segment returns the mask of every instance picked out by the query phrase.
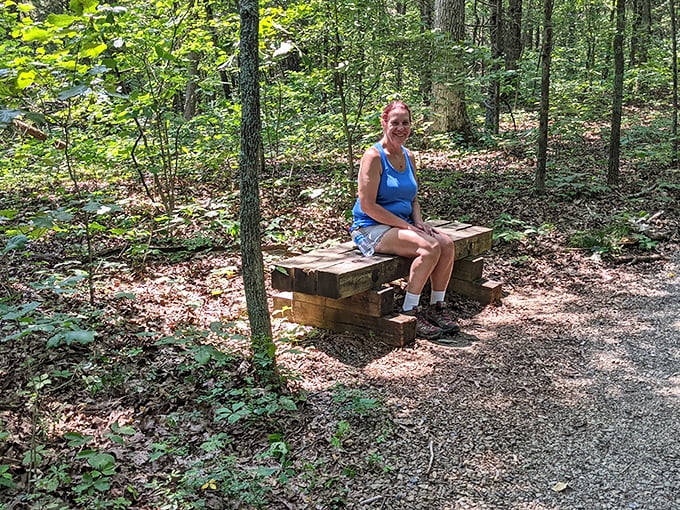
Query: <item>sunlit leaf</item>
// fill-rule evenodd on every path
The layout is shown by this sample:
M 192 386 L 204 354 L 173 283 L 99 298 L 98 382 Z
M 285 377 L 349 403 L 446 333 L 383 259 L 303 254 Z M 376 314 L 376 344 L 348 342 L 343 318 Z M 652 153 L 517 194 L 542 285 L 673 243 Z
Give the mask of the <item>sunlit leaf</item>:
M 66 27 L 72 24 L 75 20 L 79 19 L 75 16 L 64 14 L 56 14 L 52 13 L 47 18 L 47 22 L 52 25 L 56 27 Z
M 34 81 L 37 74 L 33 71 L 27 71 L 19 73 L 17 77 L 17 88 L 22 90 L 30 86 Z
M 83 48 L 79 53 L 79 57 L 90 58 L 95 58 L 100 54 L 107 49 L 107 45 L 104 43 L 100 43 L 98 44 L 86 44 Z
M 27 42 L 37 41 L 38 42 L 46 42 L 52 38 L 52 33 L 46 30 L 35 27 L 30 27 L 24 31 L 22 35 L 22 39 Z

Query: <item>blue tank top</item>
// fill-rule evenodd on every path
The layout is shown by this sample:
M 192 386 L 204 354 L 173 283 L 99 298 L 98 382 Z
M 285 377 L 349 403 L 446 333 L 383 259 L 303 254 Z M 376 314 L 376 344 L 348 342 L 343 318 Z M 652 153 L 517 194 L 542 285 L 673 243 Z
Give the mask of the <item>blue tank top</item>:
M 373 145 L 379 152 L 381 160 L 382 170 L 376 202 L 389 211 L 408 222 L 412 224 L 412 203 L 416 196 L 417 190 L 417 184 L 414 174 L 414 170 L 406 149 L 402 147 L 406 161 L 406 169 L 402 172 L 397 171 L 390 163 L 380 142 Z M 361 209 L 358 197 L 353 208 L 353 223 L 351 229 L 378 224 L 374 219 L 364 213 Z

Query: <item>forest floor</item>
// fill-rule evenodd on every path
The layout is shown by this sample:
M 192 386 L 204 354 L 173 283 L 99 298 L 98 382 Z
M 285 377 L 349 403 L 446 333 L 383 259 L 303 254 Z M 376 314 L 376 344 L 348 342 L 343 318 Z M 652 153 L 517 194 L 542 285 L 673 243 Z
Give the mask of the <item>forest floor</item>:
M 214 321 L 228 322 L 233 332 L 218 343 L 239 353 L 248 347 L 245 305 L 237 251 L 202 251 L 177 262 L 150 259 L 143 273 L 111 272 L 97 284 L 101 292 L 134 295 L 135 299 L 105 299 L 104 316 L 123 317 L 110 323 L 96 344 L 47 349 L 39 338 L 0 342 L 0 425 L 8 435 L 0 445 L 1 464 L 9 464 L 18 488 L 0 488 L 0 508 L 93 508 L 93 492 L 81 491 L 81 507 L 57 475 L 47 477 L 53 466 L 78 478 L 73 445 L 62 439 L 64 432 L 79 432 L 116 457 L 117 469 L 108 498 L 120 497 L 120 508 L 251 508 L 247 494 L 261 489 L 268 509 L 519 509 L 523 510 L 622 509 L 672 510 L 680 508 L 680 445 L 677 434 L 680 411 L 680 247 L 678 190 L 654 174 L 624 168 L 621 187 L 610 193 L 584 170 L 551 181 L 546 197 L 531 195 L 531 162 L 509 152 L 460 158 L 427 152 L 420 160 L 423 210 L 428 214 L 496 227 L 499 236 L 485 262 L 485 277 L 504 282 L 502 304 L 490 307 L 450 295 L 462 329 L 457 346 L 442 346 L 421 339 L 401 349 L 382 344 L 379 337 L 335 333 L 274 321 L 279 365 L 295 375 L 288 384 L 299 410 L 249 426 L 247 420 L 215 420 L 216 410 L 205 394 L 223 389 L 240 391 L 235 381 L 249 379 L 249 368 L 236 358 L 221 365 L 190 365 L 179 342 L 148 340 L 143 333 L 157 331 L 170 335 L 180 327 L 208 328 Z M 328 188 L 329 179 L 320 174 L 299 179 L 295 185 L 263 189 L 263 208 L 270 219 L 285 218 L 292 237 L 265 245 L 266 271 L 280 258 L 329 241 L 346 241 L 345 220 L 332 195 L 311 200 L 305 190 Z M 223 431 L 221 453 L 229 453 L 225 472 L 193 473 L 211 479 L 180 499 L 179 480 L 216 453 L 204 444 Z M 53 485 L 32 484 L 20 460 L 37 436 L 43 447 L 38 472 Z M 41 394 L 37 404 L 25 395 L 31 377 L 48 374 L 57 379 L 60 370 L 68 374 Z M 234 471 L 266 466 L 279 474 L 278 478 L 233 475 Z M 123 442 L 110 442 L 111 424 L 133 428 Z M 632 225 L 639 238 L 606 231 L 615 222 Z M 602 244 L 600 251 L 574 246 L 587 232 Z M 224 385 L 217 372 L 229 372 L 232 383 Z M 27 262 L 17 262 L 11 269 L 17 275 Z

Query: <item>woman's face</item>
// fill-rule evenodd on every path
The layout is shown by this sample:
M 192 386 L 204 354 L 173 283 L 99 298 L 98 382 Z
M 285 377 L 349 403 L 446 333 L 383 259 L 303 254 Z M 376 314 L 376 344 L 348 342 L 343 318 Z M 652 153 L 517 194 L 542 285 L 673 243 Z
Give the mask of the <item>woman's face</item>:
M 382 119 L 382 124 L 385 136 L 389 139 L 391 139 L 400 144 L 404 143 L 411 133 L 411 122 L 408 110 L 401 108 L 395 108 L 388 113 L 387 119 Z

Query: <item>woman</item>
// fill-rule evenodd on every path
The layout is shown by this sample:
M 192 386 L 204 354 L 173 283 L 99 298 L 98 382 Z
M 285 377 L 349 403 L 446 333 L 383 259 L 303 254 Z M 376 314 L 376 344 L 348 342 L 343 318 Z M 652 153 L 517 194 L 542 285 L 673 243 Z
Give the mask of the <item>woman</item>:
M 428 339 L 435 339 L 446 333 L 457 332 L 459 328 L 448 314 L 445 299 L 445 295 L 454 264 L 454 246 L 452 240 L 423 221 L 418 201 L 414 157 L 404 145 L 411 133 L 411 112 L 409 107 L 400 100 L 389 104 L 384 110 L 381 117 L 383 135 L 380 141 L 367 150 L 362 158 L 358 178 L 358 197 L 353 209 L 352 238 L 360 231 L 373 243 L 375 251 L 413 258 L 410 270 L 402 312 L 416 317 L 417 336 Z M 429 278 L 431 284 L 430 313 L 426 313 L 420 306 L 420 295 Z

